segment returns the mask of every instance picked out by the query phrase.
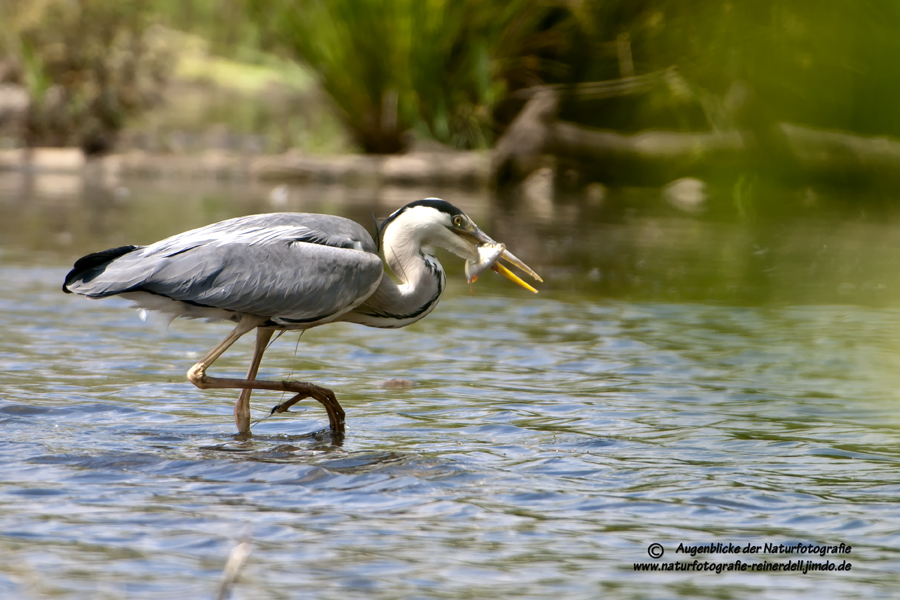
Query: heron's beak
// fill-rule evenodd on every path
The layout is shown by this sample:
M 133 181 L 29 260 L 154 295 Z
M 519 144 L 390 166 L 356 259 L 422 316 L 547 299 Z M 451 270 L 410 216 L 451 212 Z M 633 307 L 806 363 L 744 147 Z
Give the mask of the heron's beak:
M 542 282 L 541 277 L 531 268 L 506 249 L 504 245 L 497 242 L 488 236 L 472 223 L 463 230 L 455 230 L 456 233 L 474 245 L 479 258 L 478 262 L 468 261 L 466 266 L 467 276 L 470 283 L 474 282 L 481 273 L 488 268 L 507 278 L 528 290 L 537 293 L 536 289 L 524 281 L 500 263 L 499 258 L 518 268 L 538 282 Z M 470 271 L 470 265 L 475 266 Z

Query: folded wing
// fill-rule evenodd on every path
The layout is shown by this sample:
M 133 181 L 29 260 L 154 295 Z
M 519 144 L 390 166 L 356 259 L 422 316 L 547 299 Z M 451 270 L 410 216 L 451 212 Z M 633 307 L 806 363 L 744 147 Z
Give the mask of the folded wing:
M 278 213 L 234 219 L 180 234 L 145 247 L 126 246 L 83 257 L 67 277 L 64 289 L 93 298 L 136 292 L 146 292 L 189 304 L 267 317 L 288 323 L 314 322 L 350 310 L 368 297 L 377 287 L 384 271 L 371 236 L 357 223 L 340 217 L 292 213 Z

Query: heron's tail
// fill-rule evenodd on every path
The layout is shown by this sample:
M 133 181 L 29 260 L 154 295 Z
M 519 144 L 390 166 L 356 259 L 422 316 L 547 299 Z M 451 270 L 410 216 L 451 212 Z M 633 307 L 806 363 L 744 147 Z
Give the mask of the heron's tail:
M 139 246 L 131 245 L 126 245 L 86 255 L 76 261 L 71 271 L 66 275 L 62 290 L 66 293 L 74 293 L 68 287 L 78 280 L 83 280 L 90 277 L 90 271 L 98 273 L 103 271 L 102 267 L 116 259 L 139 248 Z

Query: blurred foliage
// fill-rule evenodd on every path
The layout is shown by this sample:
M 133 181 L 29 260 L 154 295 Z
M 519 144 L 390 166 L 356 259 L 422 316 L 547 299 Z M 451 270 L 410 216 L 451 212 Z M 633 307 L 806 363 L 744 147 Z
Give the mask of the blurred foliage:
M 386 153 L 401 150 L 406 143 L 404 136 L 408 131 L 460 148 L 487 147 L 493 142 L 493 109 L 511 87 L 541 83 L 541 73 L 550 68 L 540 53 L 563 43 L 561 32 L 552 27 L 542 27 L 556 6 L 541 0 L 514 0 L 510 2 L 475 0 L 247 0 L 251 15 L 263 30 L 274 33 L 273 42 L 313 68 L 348 129 L 365 151 Z
M 305 74 L 273 61 L 271 51 L 309 66 L 338 118 L 357 146 L 369 152 L 396 152 L 408 146 L 412 136 L 462 148 L 488 148 L 526 100 L 515 91 L 547 83 L 573 84 L 614 79 L 676 67 L 678 75 L 668 87 L 649 94 L 599 99 L 573 95 L 563 105 L 562 118 L 593 126 L 628 131 L 656 128 L 690 131 L 739 128 L 753 130 L 764 143 L 778 121 L 900 138 L 900 77 L 900 4 L 892 0 L 823 0 L 812 10 L 804 0 L 253 0 L 0 0 L 0 81 L 24 86 L 32 100 L 21 132 L 28 145 L 80 145 L 89 150 L 104 150 L 127 121 L 159 103 L 172 69 L 194 70 L 193 78 L 248 83 L 260 105 L 274 89 L 266 82 L 280 79 L 297 92 Z M 322 122 L 308 87 L 279 103 L 276 118 L 242 108 L 240 129 L 280 127 L 294 132 L 283 141 L 300 139 L 300 130 Z M 154 24 L 185 32 L 207 44 L 209 59 L 195 60 L 181 45 L 172 45 Z M 287 126 L 290 115 L 303 117 Z
M 892 0 L 824 0 L 813 7 L 803 0 L 736 0 L 725 2 L 710 0 L 587 0 L 572 5 L 584 43 L 570 57 L 572 81 L 594 81 L 621 76 L 618 40 L 628 40 L 636 74 L 675 66 L 688 85 L 687 92 L 704 113 L 706 122 L 698 122 L 693 114 L 682 120 L 670 119 L 665 125 L 674 128 L 758 128 L 781 121 L 862 133 L 900 135 L 900 64 L 895 60 L 900 52 L 900 4 Z M 599 126 L 638 129 L 655 126 L 651 105 L 636 111 L 634 101 L 625 108 L 612 102 L 601 111 L 583 111 L 579 116 Z
M 697 130 L 737 128 L 756 130 L 763 139 L 773 123 L 782 121 L 867 133 L 900 134 L 900 113 L 893 109 L 900 97 L 900 65 L 893 60 L 900 49 L 900 4 L 889 0 L 825 0 L 812 11 L 803 0 L 583 0 L 578 2 L 527 0 L 507 2 L 466 0 L 244 0 L 266 43 L 310 65 L 336 107 L 345 126 L 366 151 L 391 152 L 403 148 L 406 130 L 456 147 L 486 147 L 522 104 L 511 96 L 518 89 L 540 84 L 601 81 L 677 67 L 680 85 L 642 96 L 565 103 L 562 117 L 590 125 L 633 131 L 650 128 Z
M 250 154 L 285 151 L 292 148 L 321 153 L 354 151 L 342 126 L 328 108 L 326 99 L 316 84 L 312 72 L 300 63 L 239 45 L 231 52 L 213 50 L 216 45 L 200 35 L 160 26 L 154 30 L 176 57 L 171 69 L 171 76 L 165 91 L 162 105 L 129 122 L 127 129 L 120 138 L 122 148 L 137 148 L 153 152 L 191 153 L 208 150 L 219 150 Z
M 109 0 L 3 0 L 0 10 L 4 31 L 0 41 L 0 57 L 7 66 L 6 78 L 25 87 L 30 97 L 30 105 L 22 127 L 22 135 L 28 145 L 60 146 L 77 145 L 89 152 L 101 152 L 109 148 L 128 117 L 142 112 L 158 102 L 171 59 L 165 48 L 147 34 L 151 15 L 148 2 Z
M 268 32 L 259 27 L 257 23 L 247 17 L 247 8 L 245 0 L 148 0 L 152 5 L 157 23 L 169 28 L 190 33 L 206 41 L 210 53 L 247 63 L 256 64 L 267 59 L 259 50 L 262 45 L 262 40 L 268 37 Z

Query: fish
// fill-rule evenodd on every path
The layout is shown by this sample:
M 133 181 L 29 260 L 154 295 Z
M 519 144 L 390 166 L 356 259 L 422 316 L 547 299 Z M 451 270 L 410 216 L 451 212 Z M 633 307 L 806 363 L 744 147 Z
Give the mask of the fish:
M 493 266 L 505 250 L 505 245 L 501 243 L 486 243 L 478 245 L 477 250 L 479 257 L 478 261 L 467 260 L 465 264 L 465 273 L 469 284 L 474 283 L 482 273 Z
M 467 260 L 465 266 L 467 281 L 470 285 L 475 282 L 482 273 L 489 269 L 511 280 L 536 294 L 537 290 L 525 282 L 498 262 L 498 259 L 503 258 L 512 264 L 524 269 L 538 281 L 542 281 L 537 274 L 506 250 L 505 244 L 494 242 L 479 244 L 477 248 L 479 257 L 478 261 Z

